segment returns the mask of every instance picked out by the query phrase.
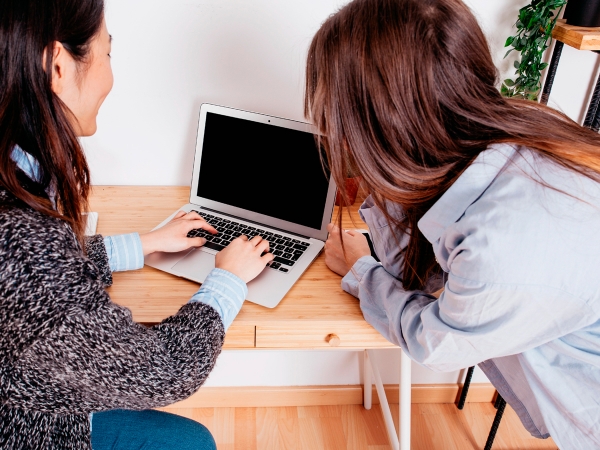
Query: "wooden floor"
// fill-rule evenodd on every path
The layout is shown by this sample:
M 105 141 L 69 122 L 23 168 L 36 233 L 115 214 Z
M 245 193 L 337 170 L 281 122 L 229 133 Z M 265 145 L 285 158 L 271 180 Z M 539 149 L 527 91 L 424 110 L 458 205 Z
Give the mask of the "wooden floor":
M 201 422 L 213 433 L 219 450 L 390 450 L 380 408 L 376 404 L 369 412 L 359 405 L 341 406 L 288 407 L 270 408 L 246 408 L 162 409 Z M 467 403 L 463 410 L 459 411 L 454 404 L 412 404 L 412 450 L 430 450 L 435 449 L 452 450 L 483 449 L 492 422 L 496 411 L 491 403 Z M 513 410 L 508 405 L 492 449 L 496 450 L 539 449 L 558 449 L 551 439 L 539 440 L 531 437 L 525 430 Z M 397 425 L 398 405 L 391 405 Z

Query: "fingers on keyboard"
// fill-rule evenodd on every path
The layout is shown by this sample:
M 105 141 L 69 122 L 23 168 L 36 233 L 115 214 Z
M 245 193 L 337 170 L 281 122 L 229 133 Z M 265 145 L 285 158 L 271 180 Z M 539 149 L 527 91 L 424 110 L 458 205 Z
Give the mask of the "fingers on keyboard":
M 251 239 L 257 235 L 269 242 L 270 248 L 275 256 L 274 260 L 266 266 L 272 269 L 286 273 L 300 258 L 310 245 L 310 243 L 285 236 L 231 220 L 216 216 L 200 211 L 195 211 L 219 232 L 213 235 L 201 229 L 192 230 L 188 233 L 188 237 L 204 237 L 207 241 L 204 247 L 219 251 L 223 249 L 234 239 L 242 235 L 244 235 Z M 263 252 L 261 256 L 263 256 L 268 252 Z

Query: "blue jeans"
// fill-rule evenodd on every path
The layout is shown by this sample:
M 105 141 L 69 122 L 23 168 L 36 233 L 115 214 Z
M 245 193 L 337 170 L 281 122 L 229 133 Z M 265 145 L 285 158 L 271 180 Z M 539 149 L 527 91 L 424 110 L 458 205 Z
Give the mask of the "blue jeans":
M 151 410 L 138 411 L 122 410 L 112 410 L 93 414 L 91 439 L 93 450 L 216 450 L 216 444 L 211 434 L 206 427 L 199 423 L 173 414 Z

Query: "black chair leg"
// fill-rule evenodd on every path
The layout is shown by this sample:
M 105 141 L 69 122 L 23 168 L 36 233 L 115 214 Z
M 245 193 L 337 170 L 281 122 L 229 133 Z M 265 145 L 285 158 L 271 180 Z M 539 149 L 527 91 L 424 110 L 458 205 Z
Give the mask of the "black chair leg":
M 589 128 L 593 129 L 594 131 L 598 131 L 598 121 L 596 118 L 599 112 L 600 98 L 600 76 L 596 83 L 594 91 L 591 99 L 583 126 Z
M 496 390 L 497 395 L 494 404 L 494 408 L 497 409 L 498 409 L 500 405 L 504 400 Z
M 474 370 L 474 366 L 470 367 L 469 366 L 466 376 L 464 384 L 462 388 L 460 397 L 457 406 L 458 409 L 461 410 L 465 407 L 464 406 L 470 385 Z
M 498 394 L 495 404 L 497 411 L 485 445 L 484 450 L 491 450 L 495 437 L 503 415 L 506 405 L 506 401 Z

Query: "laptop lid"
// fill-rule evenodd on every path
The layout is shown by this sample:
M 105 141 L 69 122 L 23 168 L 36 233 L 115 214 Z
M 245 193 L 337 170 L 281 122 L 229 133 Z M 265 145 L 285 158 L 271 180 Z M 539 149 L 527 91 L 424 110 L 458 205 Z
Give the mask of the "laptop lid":
M 324 173 L 314 136 L 314 128 L 310 124 L 203 103 L 200 113 L 190 200 L 194 204 L 272 227 L 323 241 L 327 239 L 327 226 L 331 219 L 335 197 L 336 188 L 332 178 Z

